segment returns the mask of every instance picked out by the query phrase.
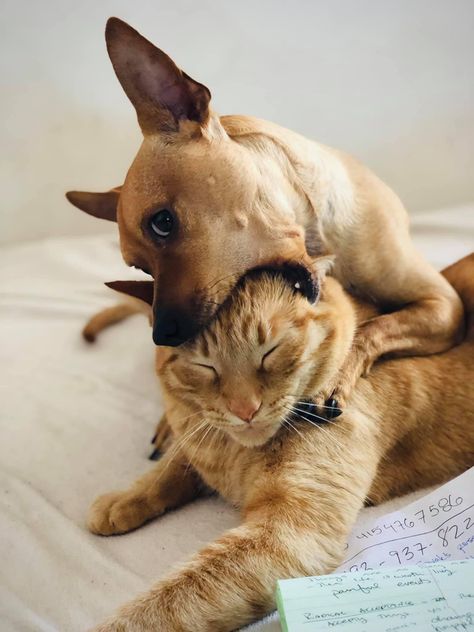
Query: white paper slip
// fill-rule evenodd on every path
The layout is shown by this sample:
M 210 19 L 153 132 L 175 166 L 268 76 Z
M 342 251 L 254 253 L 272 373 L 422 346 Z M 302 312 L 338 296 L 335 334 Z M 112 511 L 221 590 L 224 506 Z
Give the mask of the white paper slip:
M 440 561 L 470 559 L 474 559 L 474 468 L 471 469 L 429 494 L 398 511 L 386 515 L 366 525 L 361 529 L 355 529 L 349 539 L 343 562 L 337 571 L 365 571 L 382 567 L 401 566 Z
M 474 632 L 474 560 L 463 560 L 422 565 L 410 568 L 381 569 L 278 581 L 277 600 L 283 632 L 324 632 L 335 628 L 349 632 L 439 632 Z

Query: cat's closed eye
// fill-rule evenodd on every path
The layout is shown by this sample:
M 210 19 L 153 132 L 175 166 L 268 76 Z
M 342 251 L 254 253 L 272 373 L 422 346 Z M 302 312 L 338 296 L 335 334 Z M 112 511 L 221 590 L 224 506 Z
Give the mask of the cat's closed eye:
M 215 378 L 216 378 L 220 377 L 215 367 L 212 365 L 202 363 L 194 362 L 193 365 L 202 368 L 206 370 L 211 374 L 212 373 Z
M 262 356 L 260 368 L 264 370 L 269 367 L 267 367 L 265 366 L 265 362 L 271 355 L 279 346 L 279 344 L 277 344 L 274 346 Z

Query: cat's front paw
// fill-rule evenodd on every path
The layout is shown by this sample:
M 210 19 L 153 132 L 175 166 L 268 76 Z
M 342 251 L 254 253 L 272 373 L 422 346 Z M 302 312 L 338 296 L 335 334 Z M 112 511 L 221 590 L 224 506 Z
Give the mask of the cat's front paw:
M 112 492 L 101 496 L 96 499 L 90 508 L 87 521 L 88 528 L 92 533 L 100 535 L 107 535 L 122 534 L 130 531 L 140 526 L 150 518 L 150 510 L 146 501 L 143 497 L 125 492 Z

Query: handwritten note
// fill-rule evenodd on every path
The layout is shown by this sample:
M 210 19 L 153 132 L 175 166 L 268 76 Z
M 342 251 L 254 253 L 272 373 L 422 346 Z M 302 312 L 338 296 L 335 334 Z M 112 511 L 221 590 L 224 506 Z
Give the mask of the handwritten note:
M 400 510 L 386 515 L 354 531 L 349 539 L 343 562 L 337 571 L 363 571 L 391 566 L 403 566 L 421 563 L 474 558 L 474 468 L 471 469 L 429 494 Z
M 317 632 L 340 628 L 347 632 L 402 632 L 413 630 L 417 632 L 460 632 L 474 631 L 474 560 L 442 562 L 412 567 L 384 568 L 373 570 L 278 581 L 277 600 L 283 632 Z

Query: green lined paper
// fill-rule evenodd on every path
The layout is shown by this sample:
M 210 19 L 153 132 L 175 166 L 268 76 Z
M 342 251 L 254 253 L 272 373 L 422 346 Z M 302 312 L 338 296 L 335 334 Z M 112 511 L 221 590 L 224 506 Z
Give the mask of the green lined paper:
M 284 632 L 316 632 L 338 629 L 350 632 L 408 632 L 416 628 L 416 632 L 474 632 L 474 559 L 470 559 L 407 567 L 387 568 L 368 571 L 329 575 L 278 581 L 277 603 Z

